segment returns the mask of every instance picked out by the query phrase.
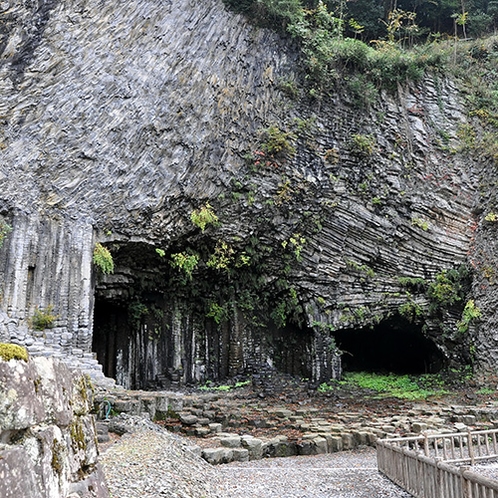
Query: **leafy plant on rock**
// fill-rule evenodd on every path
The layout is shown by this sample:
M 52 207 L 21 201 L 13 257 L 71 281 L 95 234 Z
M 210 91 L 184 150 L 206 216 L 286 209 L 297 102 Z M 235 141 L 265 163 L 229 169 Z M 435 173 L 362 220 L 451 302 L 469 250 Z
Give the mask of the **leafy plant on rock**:
M 212 207 L 209 203 L 207 203 L 199 209 L 192 212 L 190 217 L 193 224 L 199 228 L 200 228 L 203 233 L 208 225 L 216 225 L 219 220 Z
M 468 331 L 469 326 L 472 321 L 480 319 L 482 315 L 480 308 L 476 306 L 474 300 L 470 298 L 467 302 L 462 313 L 462 318 L 457 324 L 457 328 L 460 333 L 464 333 Z
M 170 263 L 173 268 L 177 268 L 183 271 L 191 281 L 193 272 L 198 265 L 199 261 L 199 256 L 196 254 L 191 254 L 184 252 L 180 252 L 171 254 L 171 259 Z
M 31 325 L 34 330 L 40 331 L 54 327 L 55 322 L 59 317 L 59 315 L 55 315 L 53 312 L 54 305 L 49 305 L 44 309 L 40 308 L 36 308 L 32 317 L 31 318 Z
M 100 270 L 104 274 L 110 274 L 114 272 L 114 261 L 109 249 L 98 243 L 95 246 L 93 254 L 93 262 Z
M 12 227 L 7 223 L 1 219 L 0 224 L 0 246 L 1 248 L 3 244 L 5 239 L 8 234 L 8 233 L 12 231 Z

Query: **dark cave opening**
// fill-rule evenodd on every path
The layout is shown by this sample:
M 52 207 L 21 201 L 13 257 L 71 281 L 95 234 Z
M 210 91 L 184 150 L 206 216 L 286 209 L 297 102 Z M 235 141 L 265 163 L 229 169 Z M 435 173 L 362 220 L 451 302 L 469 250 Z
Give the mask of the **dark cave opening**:
M 444 366 L 444 359 L 434 342 L 423 335 L 421 325 L 412 323 L 402 317 L 393 317 L 374 326 L 358 329 L 351 329 L 334 332 L 334 336 L 338 347 L 342 352 L 342 366 L 344 371 L 362 371 L 380 373 L 411 374 L 438 373 Z

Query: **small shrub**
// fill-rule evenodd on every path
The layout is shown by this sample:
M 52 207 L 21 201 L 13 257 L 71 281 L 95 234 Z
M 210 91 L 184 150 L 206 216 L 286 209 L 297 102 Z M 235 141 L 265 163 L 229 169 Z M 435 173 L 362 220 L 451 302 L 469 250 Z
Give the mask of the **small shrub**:
M 28 361 L 28 353 L 25 347 L 13 344 L 0 343 L 0 359 L 7 361 L 11 360 L 11 359 Z
M 0 221 L 0 246 L 1 248 L 3 244 L 5 239 L 8 234 L 8 233 L 12 231 L 12 227 L 4 221 L 2 221 L 4 220 Z
M 285 132 L 280 130 L 277 126 L 273 125 L 263 131 L 263 141 L 261 145 L 262 150 L 269 155 L 275 158 L 295 155 L 296 150 L 290 141 L 296 138 L 291 132 Z
M 480 308 L 476 306 L 474 300 L 470 299 L 467 302 L 463 311 L 461 320 L 457 324 L 457 328 L 460 333 L 464 333 L 468 331 L 469 326 L 472 321 L 480 319 L 482 315 Z
M 220 305 L 214 302 L 210 302 L 208 311 L 206 315 L 208 318 L 212 318 L 218 325 L 223 322 L 227 321 L 229 316 L 230 311 L 228 305 Z
M 487 214 L 484 219 L 489 222 L 497 222 L 498 220 L 498 214 L 494 212 L 491 212 Z
M 218 218 L 213 210 L 212 206 L 208 203 L 207 203 L 198 210 L 194 210 L 191 214 L 191 220 L 194 225 L 201 229 L 203 233 L 205 229 L 208 225 L 216 225 L 218 222 Z
M 351 138 L 350 148 L 352 153 L 358 156 L 363 157 L 368 157 L 373 154 L 376 143 L 375 139 L 372 135 L 354 134 Z
M 428 297 L 439 305 L 444 306 L 450 306 L 461 300 L 462 285 L 460 281 L 461 279 L 460 274 L 455 270 L 442 270 L 436 277 L 434 282 L 431 282 L 428 287 Z
M 104 274 L 110 274 L 114 272 L 114 263 L 112 255 L 109 250 L 98 242 L 95 246 L 93 254 L 93 262 L 100 270 Z
M 36 308 L 33 315 L 31 319 L 31 325 L 34 330 L 40 331 L 54 327 L 55 322 L 59 317 L 59 315 L 53 315 L 53 305 L 49 305 L 44 309 L 40 308 Z
M 414 217 L 413 219 L 412 217 L 411 223 L 412 225 L 422 229 L 422 230 L 427 231 L 429 228 L 429 224 L 427 221 L 420 218 Z
M 398 309 L 399 314 L 404 317 L 410 322 L 414 322 L 423 315 L 423 308 L 417 303 L 411 300 L 400 305 Z
M 171 261 L 170 263 L 173 268 L 177 268 L 181 270 L 186 274 L 189 279 L 192 279 L 192 274 L 195 269 L 198 265 L 199 259 L 198 255 L 194 254 L 189 254 L 181 252 L 177 253 L 171 254 Z

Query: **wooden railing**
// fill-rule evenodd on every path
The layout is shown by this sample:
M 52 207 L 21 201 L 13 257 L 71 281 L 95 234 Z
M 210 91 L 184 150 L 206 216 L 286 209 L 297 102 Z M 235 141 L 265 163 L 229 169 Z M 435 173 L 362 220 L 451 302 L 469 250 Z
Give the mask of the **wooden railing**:
M 463 464 L 471 464 L 498 459 L 498 430 L 446 434 L 377 440 L 377 458 L 379 470 L 394 482 L 417 498 L 498 498 L 498 481 L 487 478 L 472 471 Z

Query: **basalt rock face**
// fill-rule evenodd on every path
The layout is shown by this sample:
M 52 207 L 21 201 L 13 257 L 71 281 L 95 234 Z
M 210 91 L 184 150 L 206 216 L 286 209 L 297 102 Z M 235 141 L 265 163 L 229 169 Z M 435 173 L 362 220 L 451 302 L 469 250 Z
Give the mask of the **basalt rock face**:
M 49 498 L 69 497 L 73 498 L 108 497 L 107 486 L 97 458 L 96 436 L 93 418 L 89 413 L 92 406 L 92 393 L 85 377 L 71 373 L 64 365 L 56 360 L 37 358 L 27 362 L 20 360 L 0 361 L 0 473 L 2 477 L 0 484 L 0 495 L 5 498 L 16 497 Z
M 434 370 L 444 364 L 468 361 L 471 342 L 478 340 L 476 361 L 484 371 L 492 365 L 495 340 L 490 330 L 495 318 L 492 298 L 478 291 L 469 260 L 476 249 L 476 227 L 481 227 L 479 180 L 484 173 L 478 159 L 460 153 L 458 132 L 467 115 L 457 87 L 449 80 L 427 76 L 422 83 L 401 88 L 394 94 L 384 92 L 367 108 L 360 108 L 346 95 L 340 93 L 315 101 L 302 85 L 295 46 L 270 31 L 253 28 L 245 19 L 226 10 L 221 1 L 189 2 L 58 0 L 22 5 L 12 4 L 3 14 L 7 21 L 2 28 L 0 191 L 1 212 L 13 228 L 1 249 L 2 315 L 0 339 L 17 341 L 41 353 L 49 351 L 91 362 L 95 352 L 106 373 L 129 388 L 218 379 L 245 373 L 268 376 L 273 369 L 321 381 L 338 375 L 340 364 L 335 347 L 354 348 L 348 337 L 356 337 L 365 347 L 354 355 L 362 361 L 385 357 L 386 368 L 396 369 L 408 347 L 416 369 Z M 114 256 L 115 273 L 103 276 L 91 261 L 95 242 L 105 243 Z M 471 291 L 486 312 L 462 334 L 457 326 Z M 55 328 L 33 331 L 32 313 L 54 306 Z M 459 294 L 447 299 L 440 294 L 447 279 Z M 400 349 L 388 349 L 398 340 Z

